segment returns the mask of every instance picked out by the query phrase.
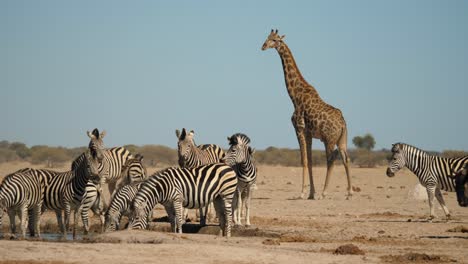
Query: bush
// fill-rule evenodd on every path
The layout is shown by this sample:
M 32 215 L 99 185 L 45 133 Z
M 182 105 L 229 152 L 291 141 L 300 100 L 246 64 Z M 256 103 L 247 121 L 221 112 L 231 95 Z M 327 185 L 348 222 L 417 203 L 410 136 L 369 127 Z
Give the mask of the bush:
M 57 164 L 66 162 L 71 160 L 71 158 L 68 154 L 67 150 L 65 148 L 61 147 L 35 146 L 31 148 L 32 153 L 31 158 L 31 162 L 34 164 L 46 163 L 48 167 L 53 167 Z

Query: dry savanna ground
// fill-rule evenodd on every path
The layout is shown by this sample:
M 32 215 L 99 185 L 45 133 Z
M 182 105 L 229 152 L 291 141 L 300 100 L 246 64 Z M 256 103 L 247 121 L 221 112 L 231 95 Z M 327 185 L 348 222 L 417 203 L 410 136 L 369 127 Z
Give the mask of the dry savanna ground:
M 252 226 L 248 228 L 235 228 L 231 239 L 217 236 L 218 228 L 213 225 L 201 229 L 193 222 L 183 227 L 188 232 L 181 235 L 167 232 L 169 224 L 165 222 L 152 222 L 150 231 L 121 231 L 105 234 L 98 233 L 98 218 L 93 218 L 93 234 L 75 241 L 55 239 L 51 233 L 56 232 L 56 222 L 54 214 L 46 212 L 42 220 L 42 229 L 46 238 L 39 240 L 27 240 L 10 239 L 8 233 L 8 218 L 4 220 L 3 232 L 5 236 L 0 242 L 0 263 L 132 263 L 155 262 L 182 263 L 380 263 L 468 263 L 468 209 L 457 206 L 455 193 L 444 193 L 444 197 L 454 219 L 446 223 L 441 207 L 436 206 L 437 219 L 431 223 L 426 221 L 429 211 L 427 203 L 415 189 L 417 178 L 408 171 L 404 171 L 391 178 L 386 177 L 384 167 L 370 169 L 352 168 L 352 176 L 355 193 L 351 200 L 345 200 L 346 180 L 342 166 L 336 166 L 331 182 L 330 195 L 324 200 L 317 201 L 297 199 L 301 186 L 301 169 L 293 167 L 259 166 L 258 188 L 252 201 Z M 1 176 L 30 165 L 25 163 L 0 164 Z M 326 168 L 314 168 L 316 186 L 322 190 Z M 153 213 L 159 219 L 166 214 L 158 206 Z M 158 168 L 149 168 L 150 173 Z

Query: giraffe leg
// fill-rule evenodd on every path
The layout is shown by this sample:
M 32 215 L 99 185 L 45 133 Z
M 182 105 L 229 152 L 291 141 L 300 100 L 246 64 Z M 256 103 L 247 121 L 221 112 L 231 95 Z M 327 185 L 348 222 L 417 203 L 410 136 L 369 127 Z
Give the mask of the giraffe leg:
M 338 143 L 338 147 L 339 151 L 346 173 L 348 186 L 348 190 L 347 199 L 349 199 L 352 197 L 353 193 L 351 179 L 350 168 L 350 159 L 347 150 L 347 132 L 346 128 L 345 128 Z
M 435 193 L 435 195 L 438 201 L 442 207 L 446 216 L 446 219 L 447 221 L 450 220 L 451 216 L 449 211 L 446 205 L 441 192 L 440 188 L 436 188 Z
M 312 136 L 310 132 L 307 132 L 306 135 L 306 143 L 307 161 L 307 165 L 309 180 L 310 187 L 310 191 L 308 199 L 315 199 L 315 188 L 313 179 L 312 164 Z
M 318 199 L 322 199 L 327 195 L 327 191 L 329 183 L 334 166 L 334 162 L 336 158 L 337 154 L 337 150 L 334 150 L 334 145 L 329 144 L 325 142 L 326 153 L 327 165 L 327 169 L 325 182 L 323 190 L 321 195 Z
M 301 198 L 303 199 L 306 197 L 307 193 L 307 188 L 308 168 L 307 147 L 305 131 L 305 124 L 303 119 L 299 118 L 298 119 L 296 114 L 294 114 L 292 118 L 292 121 L 295 128 L 296 134 L 300 147 L 301 157 L 301 161 L 303 169 L 302 176 L 303 176 Z

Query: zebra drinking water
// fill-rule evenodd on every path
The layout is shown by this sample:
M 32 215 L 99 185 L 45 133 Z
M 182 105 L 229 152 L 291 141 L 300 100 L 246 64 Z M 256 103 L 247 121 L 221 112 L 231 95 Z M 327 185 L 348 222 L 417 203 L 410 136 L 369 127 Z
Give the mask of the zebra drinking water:
M 178 139 L 178 160 L 180 167 L 185 168 L 191 169 L 199 166 L 221 162 L 221 161 L 224 156 L 224 152 L 219 146 L 212 144 L 200 145 L 196 145 L 193 138 L 194 134 L 193 130 L 187 133 L 186 129 L 184 127 L 181 132 L 176 129 L 176 135 Z M 209 205 L 207 205 L 204 213 L 201 207 L 199 211 L 200 221 L 200 225 L 206 225 L 206 219 L 209 212 Z M 188 215 L 184 212 L 184 216 Z
M 233 219 L 235 225 L 242 225 L 241 220 L 241 214 L 244 206 L 245 208 L 245 222 L 246 226 L 250 226 L 250 202 L 253 190 L 255 186 L 257 175 L 257 170 L 253 156 L 254 150 L 249 146 L 250 138 L 244 134 L 238 133 L 228 137 L 230 147 L 223 159 L 225 163 L 233 168 L 237 175 L 238 181 L 238 185 L 234 196 L 233 205 Z
M 425 187 L 427 191 L 430 210 L 430 215 L 429 220 L 435 218 L 433 205 L 435 197 L 442 207 L 448 221 L 450 218 L 450 214 L 448 209 L 445 204 L 441 191 L 442 190 L 451 192 L 455 192 L 455 181 L 454 183 L 455 173 L 458 172 L 468 161 L 468 156 L 456 158 L 446 158 L 430 155 L 424 151 L 410 145 L 402 143 L 397 143 L 392 145 L 392 158 L 388 166 L 386 173 L 388 177 L 393 177 L 395 173 L 404 167 L 406 167 L 417 176 L 421 185 Z
M 148 216 L 155 206 L 159 203 L 163 205 L 169 213 L 169 218 L 171 222 L 171 227 L 174 232 L 182 233 L 183 213 L 183 208 L 201 208 L 214 201 L 215 209 L 219 220 L 223 235 L 229 237 L 231 234 L 232 211 L 231 210 L 232 199 L 237 185 L 237 177 L 232 168 L 224 164 L 210 164 L 191 169 L 181 168 L 169 168 L 154 174 L 143 182 L 136 196 L 132 205 L 133 209 L 133 216 L 128 228 L 135 229 L 146 229 L 148 225 Z

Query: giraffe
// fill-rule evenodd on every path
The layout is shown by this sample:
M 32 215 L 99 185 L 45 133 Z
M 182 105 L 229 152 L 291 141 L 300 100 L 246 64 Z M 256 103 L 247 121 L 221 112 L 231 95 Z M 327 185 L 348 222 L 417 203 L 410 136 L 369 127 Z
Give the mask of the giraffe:
M 335 160 L 339 154 L 343 161 L 347 177 L 348 188 L 347 199 L 351 197 L 353 193 L 349 166 L 350 161 L 347 150 L 347 129 L 345 120 L 340 110 L 328 104 L 321 99 L 316 89 L 305 80 L 301 74 L 296 64 L 291 51 L 283 40 L 285 36 L 278 35 L 278 30 L 274 31 L 272 28 L 271 32 L 262 46 L 262 50 L 266 50 L 270 48 L 275 48 L 280 56 L 282 62 L 286 87 L 290 97 L 294 106 L 294 112 L 291 119 L 293 124 L 300 147 L 303 177 L 301 198 L 304 199 L 307 194 L 307 187 L 310 187 L 310 191 L 308 199 L 321 199 L 326 196 L 331 174 L 333 169 Z M 312 171 L 312 138 L 320 139 L 324 143 L 327 161 L 327 170 L 325 183 L 322 194 L 316 196 Z M 307 184 L 307 176 L 309 179 L 309 186 Z

